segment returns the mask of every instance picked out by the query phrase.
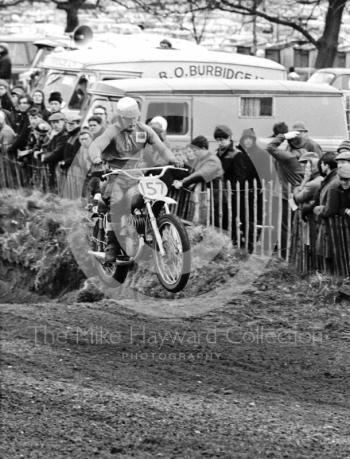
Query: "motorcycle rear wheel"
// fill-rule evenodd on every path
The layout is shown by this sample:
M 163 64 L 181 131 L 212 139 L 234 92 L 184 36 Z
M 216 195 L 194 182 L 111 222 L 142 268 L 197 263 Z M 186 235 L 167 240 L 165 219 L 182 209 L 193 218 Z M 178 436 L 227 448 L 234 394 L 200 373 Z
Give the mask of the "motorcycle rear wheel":
M 171 214 L 165 214 L 157 219 L 157 224 L 165 252 L 164 257 L 160 253 L 158 245 L 154 237 L 154 255 L 158 280 L 167 291 L 174 293 L 181 291 L 186 285 L 190 276 L 191 264 L 191 259 L 190 244 L 187 232 L 183 224 L 179 218 Z
M 129 265 L 118 265 L 115 263 L 105 263 L 95 258 L 95 264 L 98 274 L 100 278 L 106 285 L 111 287 L 115 286 L 115 281 L 121 284 L 125 282 L 129 269 Z M 94 238 L 92 246 L 94 251 L 103 252 L 104 243 L 104 231 L 99 228 L 98 220 L 93 230 L 93 236 Z

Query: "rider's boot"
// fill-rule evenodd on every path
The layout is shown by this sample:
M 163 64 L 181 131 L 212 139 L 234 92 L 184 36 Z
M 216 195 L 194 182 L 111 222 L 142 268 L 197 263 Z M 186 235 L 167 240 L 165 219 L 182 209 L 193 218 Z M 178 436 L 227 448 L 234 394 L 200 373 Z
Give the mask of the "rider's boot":
M 125 252 L 121 246 L 115 235 L 114 231 L 107 231 L 106 238 L 107 246 L 106 244 L 105 253 L 105 262 L 110 263 L 117 261 L 127 261 L 130 259 Z

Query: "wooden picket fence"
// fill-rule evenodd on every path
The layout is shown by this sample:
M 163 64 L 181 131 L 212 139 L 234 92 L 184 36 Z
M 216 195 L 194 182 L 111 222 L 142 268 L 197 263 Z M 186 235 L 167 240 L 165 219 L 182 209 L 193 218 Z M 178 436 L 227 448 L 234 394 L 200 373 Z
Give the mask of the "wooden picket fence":
M 237 183 L 233 186 L 228 182 L 217 180 L 205 186 L 199 184 L 192 190 L 184 189 L 171 191 L 170 195 L 178 202 L 171 210 L 187 223 L 209 227 L 214 227 L 217 231 L 226 233 L 238 250 L 263 256 L 275 254 L 296 266 L 301 273 L 321 271 L 341 276 L 350 276 L 350 218 L 335 216 L 325 221 L 332 241 L 330 260 L 318 254 L 316 244 L 319 225 L 312 220 L 305 222 L 300 218 L 299 211 L 293 212 L 283 197 L 280 182 L 262 180 L 259 187 L 255 179 L 251 184 L 245 181 L 244 185 Z M 0 188 L 33 187 L 42 191 L 58 193 L 57 180 L 47 166 L 32 166 L 30 171 L 20 163 L 12 160 L 3 155 L 0 159 Z M 289 185 L 288 197 L 292 191 Z M 81 176 L 76 179 L 82 181 Z

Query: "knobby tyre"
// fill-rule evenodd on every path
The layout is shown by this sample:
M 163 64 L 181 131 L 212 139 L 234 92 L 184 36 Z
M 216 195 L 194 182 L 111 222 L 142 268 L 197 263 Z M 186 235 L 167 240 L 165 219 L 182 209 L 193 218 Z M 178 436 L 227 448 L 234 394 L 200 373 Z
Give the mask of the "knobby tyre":
M 121 284 L 125 282 L 129 269 L 128 265 L 118 265 L 115 263 L 103 263 L 96 259 L 95 260 L 95 265 L 99 276 L 102 281 L 108 286 L 115 287 L 115 281 Z M 103 252 L 105 245 L 102 243 L 105 239 L 105 235 L 103 230 L 99 226 L 99 222 L 97 221 L 93 230 L 92 241 L 92 247 L 94 251 Z
M 190 276 L 191 264 L 191 259 L 190 244 L 187 232 L 183 224 L 179 218 L 171 214 L 167 214 L 157 218 L 157 224 L 163 244 L 165 252 L 165 256 L 161 256 L 158 245 L 154 238 L 154 254 L 156 266 L 157 276 L 160 282 L 165 289 L 173 293 L 181 291 L 186 285 Z

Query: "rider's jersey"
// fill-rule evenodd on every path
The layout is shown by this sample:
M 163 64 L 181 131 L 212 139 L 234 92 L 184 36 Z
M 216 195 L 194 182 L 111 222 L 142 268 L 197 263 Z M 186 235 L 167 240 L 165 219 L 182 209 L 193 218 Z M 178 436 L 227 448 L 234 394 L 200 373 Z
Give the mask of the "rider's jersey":
M 135 130 L 131 132 L 121 129 L 117 122 L 105 130 L 103 134 L 95 139 L 90 146 L 89 151 L 91 160 L 95 162 L 100 159 L 108 163 L 109 167 L 125 167 L 129 161 L 133 163 L 132 167 L 135 167 L 135 162 L 140 161 L 142 156 L 142 152 L 146 144 L 158 144 L 159 140 L 156 133 L 148 126 L 141 122 L 137 122 Z

